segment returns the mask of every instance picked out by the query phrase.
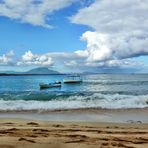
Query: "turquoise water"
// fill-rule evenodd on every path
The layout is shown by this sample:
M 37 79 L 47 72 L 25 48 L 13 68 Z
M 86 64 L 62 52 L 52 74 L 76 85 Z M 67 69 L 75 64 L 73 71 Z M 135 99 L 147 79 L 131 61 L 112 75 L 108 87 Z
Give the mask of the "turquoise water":
M 144 74 L 126 74 L 122 75 L 118 74 L 99 74 L 95 75 L 83 75 L 83 83 L 77 84 L 62 84 L 62 88 L 52 88 L 44 90 L 40 90 L 39 83 L 49 83 L 58 80 L 62 81 L 67 75 L 30 76 L 0 76 L 0 110 L 47 110 L 60 109 L 83 108 L 111 108 L 115 109 L 120 108 L 143 108 L 148 107 L 148 75 Z

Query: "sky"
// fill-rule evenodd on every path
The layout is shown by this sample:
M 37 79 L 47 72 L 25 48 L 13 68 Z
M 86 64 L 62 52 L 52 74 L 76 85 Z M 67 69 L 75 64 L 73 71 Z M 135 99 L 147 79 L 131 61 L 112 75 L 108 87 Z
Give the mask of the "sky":
M 108 72 L 115 73 L 113 72 L 148 73 L 148 0 L 125 0 L 121 1 L 117 0 L 41 0 L 0 0 L 0 71 L 26 71 L 38 67 L 45 67 L 62 72 Z

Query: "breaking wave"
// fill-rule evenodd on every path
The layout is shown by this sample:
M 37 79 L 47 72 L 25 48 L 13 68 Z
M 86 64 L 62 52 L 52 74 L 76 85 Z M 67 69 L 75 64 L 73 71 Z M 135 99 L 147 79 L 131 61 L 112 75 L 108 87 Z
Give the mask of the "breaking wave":
M 25 92 L 20 94 L 16 93 L 10 93 L 0 94 L 0 110 L 3 111 L 13 110 L 17 111 L 26 110 L 49 110 L 66 109 L 70 109 L 89 108 L 93 108 L 114 109 L 118 109 L 139 108 L 143 108 L 148 107 L 148 94 L 142 95 L 133 95 L 116 93 L 112 93 L 108 94 L 97 92 L 89 93 L 85 92 L 77 93 L 78 92 L 72 93 L 60 92 L 38 93 L 33 93 L 29 92 L 27 93 Z

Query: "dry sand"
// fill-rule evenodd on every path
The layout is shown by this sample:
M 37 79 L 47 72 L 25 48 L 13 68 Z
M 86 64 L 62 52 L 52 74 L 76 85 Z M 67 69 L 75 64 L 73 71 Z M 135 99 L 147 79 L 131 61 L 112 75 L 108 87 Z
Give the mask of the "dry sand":
M 126 123 L 122 124 L 112 123 L 105 123 L 73 122 L 53 122 L 33 121 L 21 119 L 0 119 L 0 148 L 115 148 L 119 147 L 122 148 L 148 148 L 148 124 L 140 123 Z

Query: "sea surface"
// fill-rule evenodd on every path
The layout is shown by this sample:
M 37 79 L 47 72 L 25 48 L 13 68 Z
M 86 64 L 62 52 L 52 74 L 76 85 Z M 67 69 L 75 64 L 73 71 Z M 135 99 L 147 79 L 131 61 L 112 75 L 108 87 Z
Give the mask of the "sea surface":
M 13 110 L 17 111 L 26 110 L 40 110 L 38 111 L 46 110 L 67 109 L 90 108 L 102 108 L 111 109 L 144 108 L 148 107 L 148 74 L 96 74 L 94 75 L 82 75 L 83 83 L 77 84 L 62 84 L 62 88 L 53 88 L 42 90 L 41 91 L 39 87 L 39 83 L 49 83 L 58 80 L 62 81 L 67 75 L 51 75 L 29 76 L 0 76 L 0 111 L 7 111 Z

